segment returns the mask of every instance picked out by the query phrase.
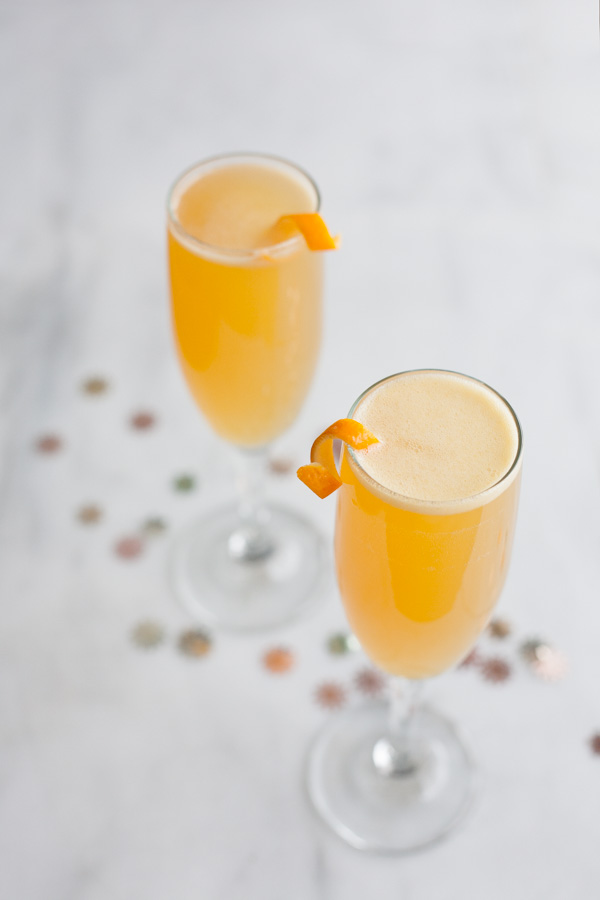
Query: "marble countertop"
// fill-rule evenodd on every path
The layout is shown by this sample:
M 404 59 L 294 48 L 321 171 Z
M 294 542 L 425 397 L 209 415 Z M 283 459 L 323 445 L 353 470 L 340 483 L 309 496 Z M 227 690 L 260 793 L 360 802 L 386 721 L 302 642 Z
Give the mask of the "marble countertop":
M 2 157 L 0 202 L 0 427 L 0 896 L 12 900 L 285 900 L 357 900 L 374 895 L 404 899 L 589 900 L 600 895 L 600 760 L 588 743 L 600 727 L 600 481 L 600 97 L 597 7 L 581 0 L 428 1 L 245 2 L 6 0 L 0 12 Z M 494 685 L 469 668 L 450 673 L 431 685 L 430 698 L 459 723 L 482 769 L 482 789 L 470 818 L 445 844 L 410 858 L 384 859 L 353 852 L 324 830 L 308 810 L 301 779 L 306 747 L 330 712 L 316 703 L 318 687 L 332 681 L 357 698 L 356 676 L 367 663 L 358 656 L 333 657 L 324 649 L 327 637 L 346 626 L 335 588 L 315 615 L 274 635 L 242 639 L 216 635 L 208 655 L 190 659 L 178 652 L 177 638 L 191 623 L 171 599 L 165 569 L 171 535 L 232 490 L 221 446 L 193 407 L 174 359 L 167 311 L 163 206 L 167 186 L 182 168 L 203 156 L 234 149 L 263 150 L 295 159 L 314 175 L 322 190 L 326 218 L 344 237 L 343 249 L 328 260 L 326 335 L 314 387 L 299 420 L 278 445 L 276 455 L 300 462 L 317 430 L 342 414 L 365 386 L 394 371 L 427 365 L 462 370 L 486 380 L 511 399 L 524 424 L 526 442 L 522 503 L 512 570 L 498 611 L 515 629 L 504 643 L 484 638 L 483 651 L 511 663 L 512 678 Z M 520 641 L 540 635 L 569 658 L 568 676 L 553 685 L 537 680 L 518 657 Z M 270 490 L 332 530 L 333 505 L 316 503 L 292 477 L 272 477 Z M 165 519 L 167 533 L 147 540 L 136 558 L 120 558 L 114 547 L 153 515 Z M 145 652 L 133 645 L 130 631 L 147 618 L 166 628 L 165 644 Z M 277 677 L 264 668 L 262 656 L 273 645 L 291 648 L 295 665 Z M 85 503 L 102 507 L 101 521 L 84 526 L 75 515 Z M 109 391 L 86 395 L 80 385 L 93 375 L 108 379 Z M 157 417 L 153 427 L 136 431 L 128 421 L 140 409 Z M 173 478 L 188 473 L 199 481 L 195 491 L 174 492 Z M 56 453 L 35 450 L 44 434 L 61 438 Z

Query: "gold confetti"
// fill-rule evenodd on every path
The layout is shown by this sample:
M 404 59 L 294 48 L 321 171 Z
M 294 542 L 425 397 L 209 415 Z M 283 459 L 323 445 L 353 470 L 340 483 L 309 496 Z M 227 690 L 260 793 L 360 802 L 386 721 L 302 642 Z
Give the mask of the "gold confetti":
M 330 654 L 336 656 L 341 656 L 360 651 L 360 644 L 354 634 L 340 632 L 329 637 L 326 643 L 327 649 Z
M 531 664 L 531 668 L 536 675 L 546 681 L 551 682 L 556 682 L 562 679 L 566 674 L 568 670 L 568 662 L 566 656 L 560 651 L 548 646 L 542 645 L 537 652 L 537 657 Z
M 108 382 L 103 378 L 95 376 L 87 379 L 83 382 L 81 388 L 83 392 L 91 396 L 97 396 L 105 393 L 108 389 Z
M 282 476 L 290 474 L 295 468 L 293 461 L 286 458 L 272 458 L 269 463 L 269 468 L 273 474 Z
M 504 639 L 510 635 L 512 631 L 512 626 L 507 620 L 498 618 L 491 621 L 488 626 L 488 631 L 491 637 L 498 639 Z
M 56 453 L 62 449 L 63 445 L 62 439 L 56 435 L 52 434 L 48 434 L 38 438 L 35 444 L 35 447 L 38 452 L 46 455 L 50 455 Z
M 175 491 L 185 493 L 195 490 L 196 483 L 194 477 L 188 474 L 184 474 L 176 477 L 173 481 L 173 487 Z
M 149 620 L 141 622 L 134 627 L 131 634 L 132 640 L 136 646 L 145 649 L 154 648 L 164 641 L 165 633 L 161 625 L 156 622 Z
M 481 664 L 482 659 L 480 654 L 477 648 L 473 648 L 467 655 L 459 664 L 459 668 L 464 668 L 475 667 Z
M 130 420 L 130 424 L 133 429 L 140 431 L 146 431 L 153 427 L 156 423 L 156 418 L 152 413 L 145 411 L 141 411 L 131 416 Z
M 93 504 L 89 504 L 81 507 L 76 514 L 78 519 L 82 524 L 89 525 L 98 523 L 102 517 L 102 510 L 97 506 Z
M 263 656 L 262 661 L 265 668 L 273 674 L 282 674 L 290 670 L 294 663 L 294 655 L 290 649 L 282 647 L 276 647 L 267 651 Z
M 142 524 L 142 533 L 149 537 L 161 535 L 166 530 L 167 526 L 165 521 L 158 517 L 150 517 Z
M 337 709 L 344 705 L 347 696 L 346 691 L 342 686 L 334 682 L 324 682 L 315 689 L 314 697 L 318 705 L 326 709 Z
M 181 653 L 189 657 L 198 658 L 206 656 L 210 651 L 212 647 L 212 641 L 209 635 L 204 631 L 200 629 L 190 629 L 183 632 L 180 636 L 178 642 L 178 647 Z
M 485 680 L 494 683 L 498 683 L 506 681 L 511 675 L 512 670 L 509 664 L 503 659 L 494 657 L 486 659 L 480 664 L 481 672 Z
M 121 558 L 126 559 L 132 559 L 137 557 L 142 553 L 143 547 L 143 543 L 137 536 L 131 536 L 129 537 L 125 537 L 116 542 L 114 549 L 115 554 Z
M 383 676 L 374 669 L 366 668 L 361 670 L 355 675 L 354 682 L 357 689 L 364 694 L 371 696 L 379 695 L 383 690 L 386 682 Z
M 593 754 L 600 756 L 600 732 L 599 732 L 592 735 L 589 741 L 590 748 Z

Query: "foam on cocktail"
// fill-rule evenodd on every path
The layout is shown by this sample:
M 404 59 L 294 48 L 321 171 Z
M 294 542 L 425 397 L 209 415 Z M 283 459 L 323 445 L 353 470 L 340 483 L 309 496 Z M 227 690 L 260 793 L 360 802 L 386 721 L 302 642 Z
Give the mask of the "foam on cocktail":
M 461 501 L 465 502 L 501 481 L 510 469 L 517 455 L 519 436 L 515 419 L 506 403 L 492 390 L 480 382 L 454 373 L 435 371 L 415 371 L 387 379 L 366 395 L 353 411 L 353 416 L 378 437 L 379 442 L 356 456 L 359 465 L 382 489 L 416 501 L 436 502 Z

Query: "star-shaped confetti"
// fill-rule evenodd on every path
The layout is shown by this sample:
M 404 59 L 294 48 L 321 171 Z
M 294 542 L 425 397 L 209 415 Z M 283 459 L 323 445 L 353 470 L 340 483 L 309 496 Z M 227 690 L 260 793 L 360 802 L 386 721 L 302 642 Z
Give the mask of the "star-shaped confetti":
M 340 632 L 330 636 L 327 640 L 326 645 L 328 652 L 332 655 L 337 656 L 341 656 L 356 652 L 360 650 L 360 645 L 355 635 L 349 632 Z
M 96 504 L 87 504 L 79 508 L 76 515 L 78 520 L 85 525 L 90 525 L 98 523 L 102 517 L 102 511 Z
M 178 642 L 179 651 L 184 655 L 189 657 L 198 658 L 206 656 L 212 648 L 212 640 L 208 633 L 201 629 L 190 629 L 183 632 L 180 636 Z
M 134 430 L 143 431 L 151 429 L 156 423 L 156 419 L 155 415 L 147 411 L 139 411 L 131 416 L 130 421 L 130 425 Z
M 346 691 L 342 686 L 335 682 L 324 682 L 315 689 L 314 698 L 318 705 L 326 709 L 336 709 L 342 707 L 346 701 L 347 695 Z
M 294 464 L 292 460 L 285 458 L 272 458 L 269 463 L 269 467 L 271 472 L 276 475 L 282 476 L 290 474 L 294 469 Z
M 369 696 L 375 696 L 383 692 L 386 683 L 384 678 L 379 672 L 374 669 L 368 668 L 364 668 L 355 674 L 354 683 L 357 689 L 362 693 Z
M 544 645 L 537 650 L 538 656 L 531 664 L 531 668 L 536 675 L 542 679 L 549 682 L 556 682 L 562 679 L 566 675 L 568 668 L 568 662 L 566 656 L 560 651 L 552 647 Z
M 459 664 L 459 668 L 466 668 L 475 667 L 481 664 L 482 658 L 480 653 L 477 648 L 473 648 L 467 655 Z
M 108 381 L 101 377 L 95 376 L 87 379 L 82 383 L 81 388 L 84 393 L 90 396 L 98 396 L 105 393 L 108 389 Z
M 194 477 L 188 474 L 183 474 L 174 478 L 173 483 L 173 487 L 175 491 L 183 493 L 191 492 L 195 489 L 196 483 Z
M 114 546 L 114 551 L 116 555 L 123 559 L 132 559 L 140 556 L 143 550 L 143 543 L 141 539 L 136 536 L 130 536 L 119 539 Z
M 131 633 L 131 638 L 134 644 L 139 647 L 145 649 L 154 648 L 163 642 L 165 638 L 165 632 L 162 626 L 157 622 L 150 620 L 146 620 L 137 624 L 133 629 Z
M 512 626 L 506 619 L 496 618 L 491 621 L 488 626 L 488 631 L 490 636 L 496 639 L 505 639 L 512 633 Z
M 54 434 L 48 434 L 42 436 L 35 441 L 35 449 L 40 453 L 46 455 L 51 455 L 60 451 L 63 446 L 63 442 L 61 438 Z
M 494 683 L 498 683 L 506 681 L 511 675 L 512 671 L 510 665 L 503 659 L 496 657 L 492 657 L 484 660 L 480 665 L 480 670 L 485 680 Z
M 262 658 L 263 665 L 269 671 L 274 674 L 282 674 L 290 670 L 294 663 L 294 655 L 289 648 L 281 647 L 274 647 L 265 652 Z
M 142 532 L 145 536 L 152 537 L 162 535 L 167 527 L 166 522 L 162 519 L 158 517 L 150 517 L 142 525 Z

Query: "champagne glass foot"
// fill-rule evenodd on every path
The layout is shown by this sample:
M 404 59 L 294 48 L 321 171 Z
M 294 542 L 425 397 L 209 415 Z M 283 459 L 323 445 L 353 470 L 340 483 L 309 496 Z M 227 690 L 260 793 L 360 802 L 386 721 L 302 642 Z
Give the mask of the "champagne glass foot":
M 215 511 L 193 524 L 179 536 L 174 546 L 170 570 L 172 587 L 177 598 L 194 618 L 210 626 L 233 631 L 263 631 L 279 626 L 307 612 L 321 595 L 328 566 L 325 543 L 313 525 L 295 512 L 277 507 L 270 507 L 268 511 L 268 540 L 241 529 L 238 511 L 233 507 Z
M 310 751 L 307 768 L 308 794 L 316 810 L 329 827 L 349 844 L 358 849 L 394 854 L 406 853 L 423 848 L 445 836 L 465 815 L 473 799 L 475 778 L 471 759 L 450 722 L 427 708 L 418 708 L 411 717 L 410 730 L 411 765 L 391 768 L 389 774 L 381 763 L 382 746 L 388 727 L 388 708 L 383 703 L 359 707 L 336 715 L 318 735 Z

